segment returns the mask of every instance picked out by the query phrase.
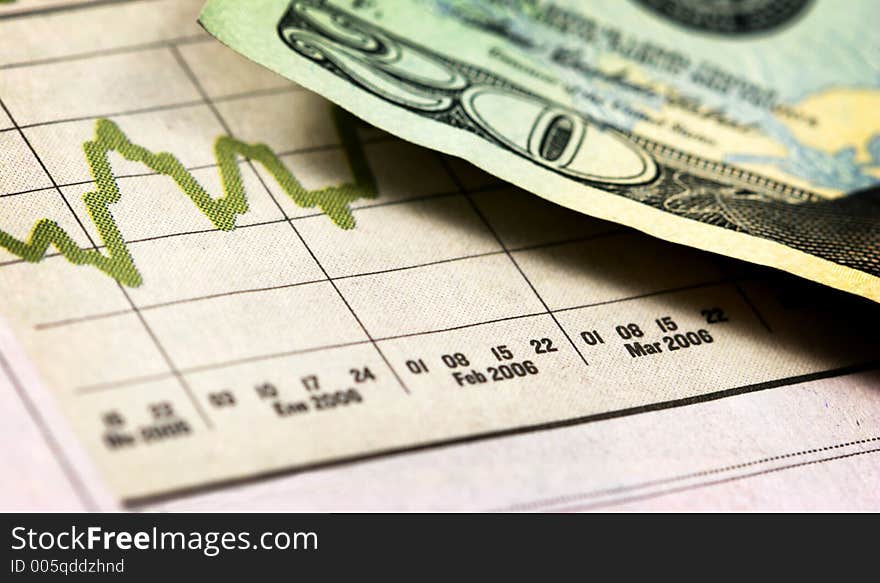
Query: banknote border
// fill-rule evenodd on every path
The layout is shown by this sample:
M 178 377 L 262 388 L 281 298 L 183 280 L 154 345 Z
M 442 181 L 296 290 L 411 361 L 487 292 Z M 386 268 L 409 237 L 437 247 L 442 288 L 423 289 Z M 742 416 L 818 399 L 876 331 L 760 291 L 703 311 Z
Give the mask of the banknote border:
M 331 81 L 340 76 L 331 66 L 302 54 L 296 55 L 304 59 L 285 62 L 279 53 L 267 58 L 250 52 L 238 37 L 228 37 L 213 17 L 219 12 L 236 12 L 235 8 L 228 5 L 212 14 L 203 15 L 202 24 L 220 40 L 261 64 L 272 67 L 311 90 L 327 96 L 365 120 L 407 140 L 476 162 L 492 173 L 503 176 L 515 184 L 554 202 L 600 218 L 626 224 L 658 237 L 787 271 L 880 302 L 880 278 L 874 272 L 875 257 L 870 253 L 872 238 L 867 246 L 826 245 L 830 251 L 851 257 L 855 264 L 819 255 L 811 246 L 815 241 L 800 248 L 788 238 L 781 239 L 739 228 L 714 219 L 706 220 L 677 213 L 616 192 L 613 187 L 584 180 L 578 181 L 585 189 L 575 194 L 558 183 L 552 191 L 547 180 L 547 173 L 556 174 L 546 167 L 539 167 L 532 178 L 521 173 L 512 176 L 505 172 L 509 159 L 500 156 L 498 160 L 487 158 L 485 147 L 489 145 L 501 154 L 522 157 L 471 131 L 461 131 L 475 137 L 467 139 L 453 130 L 449 137 L 429 140 L 411 129 L 407 115 L 425 117 L 424 112 L 414 111 L 389 102 L 379 94 L 355 84 L 363 93 L 355 96 Z M 779 185 L 771 179 L 717 162 L 701 159 L 668 146 L 639 139 L 641 144 L 652 149 L 654 155 L 665 155 L 673 167 L 677 161 L 687 160 L 691 175 L 704 171 L 727 173 L 721 186 L 771 194 L 777 201 L 798 202 L 813 199 L 814 194 L 788 185 Z M 294 4 L 325 7 L 325 0 L 296 0 L 287 4 L 287 10 Z M 375 108 L 379 101 L 399 110 L 397 117 L 380 115 L 384 108 Z M 690 219 L 688 229 L 682 229 L 680 222 L 661 218 Z M 304 77 L 299 72 L 305 66 L 313 73 Z M 285 6 L 277 6 L 278 14 L 286 15 Z M 486 75 L 487 73 L 470 65 L 461 65 Z M 358 19 L 344 11 L 344 19 Z M 586 196 L 592 192 L 602 196 Z M 868 208 L 872 214 L 876 204 Z M 867 236 L 862 232 L 855 238 Z M 840 252 L 841 248 L 853 251 Z

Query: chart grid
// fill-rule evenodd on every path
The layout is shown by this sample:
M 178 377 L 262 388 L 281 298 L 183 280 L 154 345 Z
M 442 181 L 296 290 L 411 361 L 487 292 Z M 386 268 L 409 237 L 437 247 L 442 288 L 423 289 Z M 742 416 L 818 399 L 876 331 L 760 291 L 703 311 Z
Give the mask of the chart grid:
M 143 306 L 136 305 L 132 300 L 130 309 L 93 315 L 75 319 L 36 324 L 36 329 L 42 329 L 75 324 L 82 321 L 133 313 L 140 314 L 140 310 L 164 307 L 179 303 L 213 299 L 227 295 L 258 292 L 266 290 L 328 282 L 332 284 L 335 280 L 373 275 L 405 269 L 414 269 L 439 263 L 452 262 L 493 255 L 506 255 L 517 269 L 545 309 L 544 313 L 550 315 L 579 357 L 587 364 L 586 359 L 564 328 L 553 315 L 557 312 L 575 310 L 645 297 L 651 295 L 670 293 L 712 285 L 729 284 L 741 291 L 736 278 L 725 278 L 604 302 L 567 307 L 557 310 L 551 310 L 513 256 L 512 252 L 531 250 L 551 245 L 560 245 L 591 240 L 598 237 L 592 236 L 579 237 L 564 241 L 508 249 L 472 198 L 471 194 L 507 188 L 500 183 L 475 189 L 466 189 L 445 158 L 439 156 L 443 167 L 455 184 L 456 191 L 431 194 L 399 201 L 375 202 L 353 209 L 354 212 L 375 206 L 409 204 L 433 198 L 464 195 L 475 212 L 499 244 L 500 250 L 418 264 L 405 267 L 331 278 L 309 248 L 308 244 L 292 223 L 324 214 L 319 212 L 293 217 L 287 215 L 259 174 L 257 175 L 266 193 L 272 198 L 283 217 L 279 219 L 238 226 L 237 230 L 287 222 L 311 254 L 315 262 L 324 273 L 324 278 L 273 287 L 247 289 Z M 35 127 L 102 118 L 116 118 L 134 114 L 173 110 L 207 104 L 228 135 L 233 136 L 233 132 L 214 104 L 218 101 L 233 101 L 257 96 L 281 94 L 303 90 L 297 87 L 260 90 L 212 99 L 205 92 L 195 73 L 186 63 L 185 57 L 179 51 L 178 46 L 213 41 L 208 37 L 198 35 L 163 41 L 49 59 L 41 59 L 30 62 L 19 62 L 0 66 L 0 70 L 11 68 L 22 68 L 27 66 L 87 59 L 116 54 L 123 54 L 165 47 L 171 51 L 181 68 L 201 95 L 201 99 L 165 105 L 84 117 L 65 118 L 37 123 L 18 125 L 4 104 L 4 108 L 15 126 L 0 131 L 15 131 L 27 141 L 23 130 Z M 3 194 L 0 197 L 7 197 L 47 190 L 55 190 L 62 198 L 79 225 L 82 232 L 89 240 L 93 249 L 102 249 L 103 245 L 97 245 L 77 214 L 69 204 L 62 191 L 61 187 L 91 184 L 95 181 L 81 181 L 57 184 L 34 148 L 27 142 L 53 186 Z M 201 229 L 147 238 L 130 240 L 125 243 L 142 243 L 158 239 L 213 232 L 219 229 Z M 339 145 L 304 148 L 279 152 L 281 156 L 326 150 L 339 149 Z M 373 338 L 364 326 L 364 332 L 381 355 L 381 350 L 375 342 L 420 335 L 410 334 Z M 133 174 L 119 174 L 116 179 L 157 175 L 153 171 Z M 364 144 L 393 140 L 388 135 L 377 138 L 362 140 Z M 602 237 L 627 232 L 623 229 L 610 228 Z M 193 170 L 217 167 L 215 163 L 186 167 Z M 403 389 L 409 391 L 389 362 L 388 367 L 398 379 Z M 0 266 L 22 263 L 21 259 L 0 262 Z M 530 317 L 543 313 L 537 313 L 514 316 L 502 320 Z M 489 320 L 468 325 L 476 326 L 494 323 L 500 320 Z M 179 375 L 175 366 L 169 357 L 169 366 L 175 376 Z M 252 162 L 247 160 L 238 163 L 248 165 L 256 172 Z M 60 256 L 57 252 L 47 253 L 47 258 Z M 345 302 L 344 294 L 334 287 Z M 340 346 L 349 346 L 360 343 L 347 343 Z M 321 350 L 325 348 L 317 347 L 308 351 Z M 349 306 L 356 319 L 358 314 Z M 161 347 L 161 342 L 156 338 L 157 345 Z M 760 314 L 752 307 L 760 319 Z M 158 375 L 150 378 L 162 378 Z M 123 287 L 122 292 L 128 297 Z M 744 301 L 749 302 L 744 294 Z M 424 332 L 430 334 L 436 331 Z M 144 326 L 149 329 L 145 321 Z
M 280 191 L 265 168 L 244 157 L 237 159 L 250 208 L 230 231 L 208 225 L 186 197 L 158 183 L 168 176 L 139 170 L 115 153 L 112 178 L 127 197 L 113 208 L 124 240 L 145 276 L 142 287 L 128 287 L 89 266 L 73 266 L 54 248 L 35 265 L 0 250 L 0 272 L 34 287 L 70 281 L 70 300 L 27 303 L 15 297 L 27 319 L 16 323 L 32 355 L 44 350 L 47 359 L 101 357 L 67 376 L 47 376 L 101 461 L 122 482 L 121 450 L 105 450 L 99 417 L 120 410 L 135 419 L 154 401 L 184 400 L 202 423 L 188 430 L 196 437 L 235 430 L 237 439 L 270 422 L 251 390 L 266 378 L 280 386 L 275 412 L 297 390 L 296 377 L 311 372 L 336 388 L 349 368 L 378 374 L 363 429 L 350 409 L 327 423 L 363 442 L 319 455 L 309 449 L 332 432 L 316 424 L 270 429 L 305 449 L 284 461 L 255 437 L 255 458 L 266 455 L 265 467 L 250 466 L 246 455 L 234 468 L 145 490 L 138 484 L 118 487 L 124 497 L 134 499 L 175 489 L 348 459 L 580 423 L 697 402 L 820 376 L 877 367 L 876 359 L 841 346 L 814 362 L 773 357 L 776 352 L 801 348 L 794 319 L 777 315 L 776 276 L 766 270 L 655 240 L 624 227 L 581 216 L 517 190 L 458 161 L 408 144 L 373 129 L 360 127 L 357 135 L 379 184 L 379 197 L 350 203 L 357 228 L 342 232 L 324 212 L 297 206 Z M 81 152 L 73 152 L 67 142 L 89 140 L 91 123 L 104 118 L 119 124 L 134 143 L 174 155 L 211 192 L 220 192 L 207 144 L 222 134 L 247 143 L 263 142 L 308 186 L 335 184 L 345 172 L 343 143 L 327 121 L 328 105 L 286 81 L 244 76 L 222 83 L 201 50 L 215 50 L 207 35 L 181 34 L 162 40 L 0 64 L 1 137 L 35 158 L 24 185 L 5 193 L 0 173 L 0 209 L 8 208 L 14 236 L 26 234 L 15 221 L 33 224 L 45 213 L 72 229 L 87 249 L 106 251 L 78 198 L 97 181 L 84 179 Z M 691 350 L 674 362 L 688 380 L 655 387 L 650 356 L 634 354 L 613 331 L 638 323 L 639 332 L 668 315 L 684 326 L 700 326 L 700 309 L 722 304 L 735 323 L 712 333 L 743 352 L 722 367 L 752 367 L 738 386 L 712 386 L 719 345 Z M 70 112 L 48 92 L 45 104 L 25 102 L 4 75 L 33 75 L 37 95 L 60 67 L 83 68 L 110 57 L 129 68 L 93 71 L 92 92 L 107 100 Z M 519 379 L 476 393 L 486 370 L 506 362 L 489 351 L 510 345 L 519 360 L 529 353 L 544 377 Z M 410 407 L 415 427 L 431 407 L 450 408 L 448 435 L 434 426 L 388 443 L 371 442 L 370 427 L 406 426 Z M 224 386 L 240 400 L 245 421 L 238 422 L 210 400 Z M 175 64 L 152 81 L 140 78 L 159 62 Z M 458 354 L 469 364 L 443 369 L 442 358 Z M 545 340 L 554 342 L 551 353 L 525 352 Z M 158 103 L 138 108 L 142 92 Z M 594 332 L 602 342 L 591 346 L 583 335 Z M 153 84 L 165 84 L 163 94 L 155 98 Z

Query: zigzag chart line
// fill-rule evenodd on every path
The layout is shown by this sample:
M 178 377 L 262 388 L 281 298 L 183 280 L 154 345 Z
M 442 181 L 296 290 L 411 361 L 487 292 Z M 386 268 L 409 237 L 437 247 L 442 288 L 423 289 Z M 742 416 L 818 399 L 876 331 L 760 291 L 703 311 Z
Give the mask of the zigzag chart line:
M 352 117 L 335 107 L 334 118 L 353 178 L 352 182 L 308 191 L 266 144 L 248 144 L 228 136 L 218 137 L 214 145 L 214 154 L 221 180 L 223 196 L 214 199 L 175 156 L 166 152 L 155 153 L 130 141 L 115 123 L 106 119 L 97 119 L 94 139 L 83 144 L 86 161 L 97 188 L 83 195 L 83 202 L 107 251 L 106 255 L 95 249 L 81 248 L 61 226 L 49 219 L 41 219 L 36 223 L 27 239 L 20 240 L 0 229 L 0 246 L 29 263 L 43 260 L 49 247 L 53 246 L 70 262 L 77 265 L 91 265 L 129 287 L 138 287 L 143 281 L 109 207 L 123 197 L 113 174 L 109 158 L 110 152 L 117 152 L 128 160 L 142 163 L 158 174 L 169 176 L 216 228 L 226 231 L 234 229 L 237 215 L 248 212 L 248 203 L 236 155 L 262 164 L 292 201 L 299 206 L 306 208 L 319 207 L 339 228 L 350 229 L 356 225 L 349 204 L 360 198 L 375 198 L 377 193 L 375 180 L 356 135 Z

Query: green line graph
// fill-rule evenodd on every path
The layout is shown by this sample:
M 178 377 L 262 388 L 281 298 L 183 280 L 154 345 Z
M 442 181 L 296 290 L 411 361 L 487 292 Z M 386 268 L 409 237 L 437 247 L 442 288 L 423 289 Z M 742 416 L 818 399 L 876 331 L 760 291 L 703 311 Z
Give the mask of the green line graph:
M 334 119 L 353 178 L 353 182 L 307 191 L 269 147 L 263 144 L 249 144 L 227 136 L 221 136 L 214 142 L 214 154 L 221 180 L 223 195 L 214 199 L 175 156 L 166 152 L 155 153 L 130 141 L 115 123 L 106 119 L 96 120 L 94 139 L 83 143 L 85 158 L 97 188 L 83 195 L 83 202 L 106 250 L 106 255 L 97 249 L 81 248 L 62 227 L 52 220 L 43 218 L 36 223 L 27 239 L 20 240 L 0 229 L 0 246 L 29 263 L 44 260 L 49 247 L 53 246 L 70 262 L 77 265 L 91 265 L 129 287 L 138 287 L 143 281 L 109 207 L 123 198 L 109 160 L 110 152 L 116 152 L 128 160 L 141 163 L 158 174 L 169 176 L 216 228 L 227 232 L 234 229 L 237 216 L 248 211 L 248 203 L 237 156 L 260 163 L 293 202 L 303 208 L 319 207 L 339 228 L 350 229 L 356 225 L 349 204 L 360 198 L 375 198 L 377 193 L 375 179 L 368 165 L 363 149 L 355 133 L 354 118 L 334 107 Z

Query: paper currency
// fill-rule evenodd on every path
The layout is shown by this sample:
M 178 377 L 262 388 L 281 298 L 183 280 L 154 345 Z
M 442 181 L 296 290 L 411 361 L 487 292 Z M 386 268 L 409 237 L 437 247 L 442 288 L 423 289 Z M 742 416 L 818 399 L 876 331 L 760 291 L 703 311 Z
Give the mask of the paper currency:
M 554 202 L 594 216 L 623 223 L 662 238 L 771 266 L 880 302 L 880 196 L 875 185 L 880 178 L 880 85 L 875 27 L 880 6 L 872 2 L 839 3 L 797 0 L 725 4 L 646 0 L 576 2 L 428 0 L 341 2 L 314 0 L 210 0 L 201 14 L 201 23 L 220 40 L 250 58 L 335 101 L 371 123 L 411 141 L 468 159 L 494 174 Z

